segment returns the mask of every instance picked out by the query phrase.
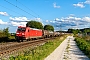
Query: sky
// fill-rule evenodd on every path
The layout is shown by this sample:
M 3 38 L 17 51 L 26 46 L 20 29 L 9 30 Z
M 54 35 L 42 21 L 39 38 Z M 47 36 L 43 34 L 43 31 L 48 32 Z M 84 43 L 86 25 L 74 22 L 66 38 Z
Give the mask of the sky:
M 9 27 L 9 32 L 14 33 L 16 32 L 18 26 L 26 26 L 27 21 L 29 21 L 33 20 L 41 22 L 43 25 L 44 26 L 48 24 L 53 26 L 55 31 L 61 30 L 65 30 L 66 31 L 70 28 L 77 29 L 90 28 L 90 0 L 0 0 L 0 30 L 4 30 L 2 29 Z

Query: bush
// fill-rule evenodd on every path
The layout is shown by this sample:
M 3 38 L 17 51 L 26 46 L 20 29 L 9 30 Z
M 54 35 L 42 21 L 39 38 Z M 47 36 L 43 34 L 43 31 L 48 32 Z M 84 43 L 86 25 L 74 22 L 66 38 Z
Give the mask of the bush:
M 81 51 L 82 50 L 89 58 L 90 56 L 90 44 L 85 40 L 81 38 L 75 38 L 75 40 Z

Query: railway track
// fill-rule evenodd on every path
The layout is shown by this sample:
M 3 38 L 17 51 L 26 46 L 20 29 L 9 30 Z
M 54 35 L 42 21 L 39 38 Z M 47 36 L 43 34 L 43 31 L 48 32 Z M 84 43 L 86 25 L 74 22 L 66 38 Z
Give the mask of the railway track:
M 45 39 L 42 39 L 30 41 L 18 43 L 14 43 L 13 45 L 13 43 L 9 45 L 6 45 L 2 47 L 0 47 L 0 57 L 1 57 L 14 51 L 16 51 L 20 49 L 32 46 L 41 45 L 39 44 L 44 43 L 48 41 L 48 40 L 55 39 L 53 38 L 49 38 Z

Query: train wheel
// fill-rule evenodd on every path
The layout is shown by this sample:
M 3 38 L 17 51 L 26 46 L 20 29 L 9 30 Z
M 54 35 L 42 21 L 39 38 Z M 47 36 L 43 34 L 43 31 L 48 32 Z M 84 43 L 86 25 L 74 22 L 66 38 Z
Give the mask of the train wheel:
M 25 39 L 28 41 L 29 41 L 29 39 Z
M 37 36 L 36 40 L 40 39 L 38 38 Z
M 20 42 L 19 38 L 18 40 L 17 38 L 17 42 Z
M 27 40 L 30 41 L 32 39 L 30 38 Z
M 20 41 L 23 42 L 23 40 Z

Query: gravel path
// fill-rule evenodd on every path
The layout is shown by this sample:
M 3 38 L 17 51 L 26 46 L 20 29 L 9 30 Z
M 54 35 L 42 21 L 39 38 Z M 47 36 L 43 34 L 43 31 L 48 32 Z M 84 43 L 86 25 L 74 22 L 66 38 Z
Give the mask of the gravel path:
M 74 40 L 74 37 L 73 36 L 69 36 L 60 44 L 61 45 L 57 47 L 49 56 L 44 59 L 47 60 L 90 60 L 89 58 L 82 53 L 82 51 L 80 51 L 76 44 Z

